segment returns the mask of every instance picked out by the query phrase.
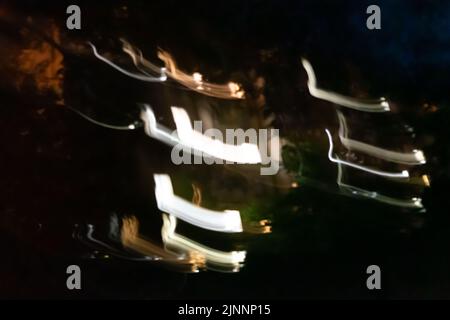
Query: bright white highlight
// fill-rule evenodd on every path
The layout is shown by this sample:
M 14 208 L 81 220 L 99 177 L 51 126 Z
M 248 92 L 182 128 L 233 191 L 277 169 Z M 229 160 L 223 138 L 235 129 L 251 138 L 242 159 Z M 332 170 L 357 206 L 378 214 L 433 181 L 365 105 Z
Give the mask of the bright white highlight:
M 173 146 L 179 145 L 184 150 L 189 151 L 189 150 L 202 152 L 212 157 L 236 163 L 255 164 L 261 163 L 263 161 L 257 144 L 243 143 L 239 145 L 231 145 L 204 135 L 192 128 L 191 121 L 188 114 L 183 108 L 171 107 L 172 114 L 177 128 L 176 133 L 171 133 L 169 129 L 158 124 L 153 111 L 147 104 L 141 114 L 141 118 L 145 124 L 145 130 L 148 135 L 156 139 Z
M 233 271 L 237 271 L 242 263 L 244 262 L 246 255 L 246 251 L 237 251 L 225 252 L 210 248 L 181 235 L 177 234 L 176 231 L 177 220 L 175 216 L 163 214 L 163 225 L 161 231 L 162 238 L 165 245 L 174 249 L 187 252 L 197 252 L 204 256 L 206 263 L 210 262 L 211 263 L 225 266 L 229 266 L 233 268 Z
M 327 134 L 329 142 L 329 147 L 328 156 L 329 160 L 335 163 L 340 163 L 344 165 L 352 167 L 369 173 L 386 177 L 393 178 L 399 178 L 404 179 L 409 178 L 409 174 L 407 170 L 403 170 L 402 172 L 398 173 L 393 173 L 372 169 L 365 166 L 360 165 L 335 158 L 333 158 L 333 143 L 331 135 L 328 129 L 324 129 Z
M 397 163 L 405 164 L 410 165 L 416 165 L 425 164 L 426 160 L 424 155 L 422 151 L 418 150 L 414 150 L 410 153 L 403 153 L 389 150 L 381 148 L 362 142 L 348 138 L 348 130 L 346 120 L 344 115 L 339 111 L 337 111 L 340 126 L 339 133 L 339 137 L 341 142 L 347 149 L 361 152 L 381 159 Z
M 237 146 L 224 143 L 206 136 L 192 128 L 191 121 L 188 114 L 184 109 L 176 107 L 171 107 L 174 120 L 176 124 L 178 137 L 182 144 L 189 147 L 202 152 L 216 158 L 237 163 L 241 163 L 258 164 L 262 161 L 258 146 L 254 144 L 244 143 Z
M 170 129 L 162 125 L 158 124 L 154 113 L 152 109 L 148 105 L 144 105 L 144 108 L 141 113 L 141 118 L 145 125 L 144 129 L 147 135 L 169 145 L 175 146 L 181 143 L 176 133 L 172 133 Z
M 165 174 L 154 174 L 155 188 L 155 195 L 158 207 L 162 211 L 171 214 L 180 219 L 199 227 L 210 230 L 230 233 L 243 231 L 240 212 L 236 210 L 214 211 L 197 206 L 186 200 L 174 195 L 171 180 L 169 176 Z
M 312 66 L 309 61 L 303 58 L 302 60 L 302 64 L 307 73 L 308 77 L 308 89 L 311 95 L 319 99 L 325 100 L 342 106 L 361 111 L 370 112 L 386 112 L 390 111 L 389 104 L 383 97 L 376 101 L 370 101 L 346 96 L 336 93 L 318 88 L 317 83 L 316 77 Z

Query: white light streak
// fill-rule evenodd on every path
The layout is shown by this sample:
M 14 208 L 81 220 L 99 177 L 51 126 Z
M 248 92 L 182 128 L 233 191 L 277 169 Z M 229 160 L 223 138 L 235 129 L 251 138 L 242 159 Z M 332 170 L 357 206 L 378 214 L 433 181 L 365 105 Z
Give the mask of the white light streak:
M 177 234 L 176 231 L 177 220 L 175 216 L 163 214 L 163 225 L 161 231 L 162 238 L 165 245 L 174 249 L 187 252 L 197 252 L 204 256 L 206 263 L 210 262 L 215 264 L 227 266 L 231 266 L 236 272 L 244 261 L 246 256 L 246 251 L 237 251 L 225 252 L 210 248 L 181 235 Z
M 122 68 L 114 63 L 103 56 L 99 54 L 96 48 L 93 44 L 89 42 L 88 44 L 92 47 L 94 55 L 100 60 L 104 62 L 120 72 L 132 78 L 143 81 L 150 82 L 163 82 L 167 80 L 167 77 L 165 73 L 165 68 L 160 68 L 159 70 L 161 74 L 159 77 L 154 77 L 152 76 L 139 74 L 130 72 Z
M 188 114 L 184 109 L 176 107 L 171 107 L 174 120 L 176 124 L 178 136 L 182 144 L 191 148 L 198 150 L 215 158 L 237 163 L 259 164 L 262 161 L 258 146 L 257 144 L 244 143 L 237 145 L 231 145 L 204 135 L 192 128 L 191 121 Z
M 375 200 L 379 202 L 384 203 L 395 206 L 414 209 L 423 209 L 422 199 L 418 197 L 414 197 L 407 200 L 395 198 L 383 195 L 373 191 L 371 191 L 347 184 L 342 182 L 342 171 L 343 169 L 341 163 L 338 163 L 338 175 L 336 181 L 341 190 L 349 194 L 371 199 Z
M 338 158 L 333 158 L 333 143 L 331 135 L 328 129 L 324 129 L 327 134 L 329 142 L 329 147 L 328 156 L 329 160 L 335 163 L 340 163 L 344 165 L 348 166 L 373 174 L 390 178 L 394 178 L 405 179 L 409 178 L 409 174 L 407 170 L 403 170 L 402 172 L 398 173 L 394 173 L 376 170 L 371 168 L 353 163 L 347 161 L 341 160 Z
M 426 163 L 425 157 L 422 151 L 418 150 L 414 150 L 410 153 L 403 153 L 389 150 L 378 147 L 362 142 L 348 138 L 348 130 L 346 120 L 344 115 L 339 111 L 337 111 L 340 126 L 339 133 L 339 137 L 341 142 L 347 149 L 361 152 L 381 159 L 397 163 L 412 165 L 418 165 Z
M 375 101 L 370 101 L 346 96 L 326 90 L 317 87 L 317 82 L 315 74 L 312 66 L 309 61 L 303 58 L 302 60 L 302 64 L 307 73 L 308 77 L 308 88 L 311 95 L 319 99 L 325 100 L 342 106 L 361 111 L 370 112 L 386 112 L 390 111 L 389 103 L 383 98 Z
M 144 105 L 141 114 L 141 118 L 145 125 L 144 128 L 147 135 L 169 145 L 173 146 L 181 144 L 177 134 L 173 132 L 168 128 L 162 125 L 158 124 L 154 113 L 152 109 L 148 105 Z
M 208 156 L 236 163 L 247 164 L 257 164 L 263 162 L 259 150 L 258 145 L 247 143 L 243 143 L 239 145 L 231 145 L 204 135 L 192 128 L 191 121 L 188 114 L 183 108 L 171 107 L 172 114 L 177 128 L 176 132 L 171 133 L 170 129 L 158 124 L 153 111 L 147 104 L 141 114 L 141 118 L 145 124 L 145 132 L 151 137 L 170 145 L 174 146 L 179 145 L 183 150 L 190 151 L 198 151 L 203 153 Z
M 165 174 L 154 174 L 155 188 L 155 195 L 158 207 L 162 211 L 171 214 L 180 219 L 199 227 L 210 230 L 222 232 L 233 233 L 241 232 L 243 231 L 240 212 L 236 210 L 214 211 L 197 206 L 182 198 L 174 195 L 171 180 L 169 176 Z

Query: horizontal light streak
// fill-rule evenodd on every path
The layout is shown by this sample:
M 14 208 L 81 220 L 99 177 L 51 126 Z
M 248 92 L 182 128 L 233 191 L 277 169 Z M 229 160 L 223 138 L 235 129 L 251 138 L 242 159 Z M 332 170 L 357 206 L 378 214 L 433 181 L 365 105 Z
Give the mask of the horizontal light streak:
M 166 77 L 164 68 L 160 68 L 159 70 L 161 73 L 160 77 L 154 77 L 152 76 L 139 74 L 130 72 L 124 69 L 119 66 L 98 53 L 98 52 L 96 48 L 91 42 L 87 43 L 91 46 L 94 54 L 98 59 L 104 62 L 120 72 L 132 78 L 143 81 L 150 82 L 163 82 L 167 80 L 167 75 Z
M 206 263 L 210 263 L 227 266 L 231 266 L 236 272 L 239 268 L 240 264 L 244 262 L 246 255 L 246 251 L 236 251 L 226 252 L 214 249 L 208 247 L 176 233 L 177 220 L 175 216 L 163 214 L 163 225 L 161 231 L 162 238 L 165 245 L 176 249 L 177 250 L 189 252 L 197 252 L 205 258 Z
M 174 194 L 170 177 L 166 174 L 154 174 L 155 188 L 155 195 L 158 207 L 162 211 L 171 214 L 180 219 L 199 227 L 206 229 L 220 232 L 235 233 L 243 231 L 241 219 L 239 211 L 235 210 L 216 211 L 207 209 L 197 206 L 186 200 Z
M 385 160 L 397 163 L 405 164 L 410 165 L 418 165 L 425 164 L 426 160 L 424 155 L 422 151 L 418 150 L 414 150 L 409 153 L 405 153 L 393 151 L 378 147 L 362 142 L 348 138 L 348 129 L 345 117 L 340 111 L 337 111 L 340 126 L 339 133 L 339 137 L 342 144 L 348 149 L 357 151 Z
M 342 182 L 342 165 L 338 162 L 338 175 L 336 181 L 339 187 L 350 194 L 360 196 L 366 198 L 375 200 L 379 202 L 394 206 L 405 207 L 403 208 L 419 209 L 423 209 L 422 199 L 418 197 L 414 197 L 410 199 L 405 200 L 391 197 L 384 195 L 378 193 L 347 184 Z
M 153 111 L 148 105 L 144 105 L 144 109 L 141 113 L 141 118 L 145 124 L 145 132 L 150 136 L 172 146 L 178 146 L 184 151 L 194 153 L 194 151 L 201 152 L 208 156 L 235 163 L 248 164 L 257 164 L 263 161 L 257 144 L 243 143 L 239 145 L 231 145 L 204 135 L 192 128 L 191 121 L 188 114 L 184 109 L 176 107 L 171 108 L 172 114 L 177 128 L 176 132 L 172 132 L 167 128 L 157 123 L 155 115 Z
M 312 66 L 309 61 L 303 58 L 301 61 L 303 66 L 307 73 L 308 77 L 308 84 L 307 82 L 308 89 L 311 95 L 317 98 L 337 104 L 342 106 L 361 111 L 370 112 L 386 112 L 390 111 L 389 104 L 383 97 L 376 101 L 370 101 L 346 96 L 326 90 L 317 87 L 317 82 L 315 74 Z
M 329 142 L 329 147 L 328 156 L 329 160 L 335 163 L 340 163 L 347 166 L 373 174 L 390 178 L 394 178 L 405 179 L 409 178 L 409 173 L 407 170 L 403 170 L 403 171 L 398 173 L 396 172 L 394 173 L 388 172 L 372 169 L 368 167 L 360 165 L 350 162 L 342 160 L 333 157 L 333 143 L 331 135 L 328 129 L 325 129 Z
M 175 61 L 169 53 L 163 50 L 159 50 L 157 54 L 159 59 L 160 59 L 165 63 L 164 74 L 186 87 L 202 94 L 223 99 L 245 99 L 245 93 L 239 84 L 233 82 L 229 82 L 226 84 L 216 84 L 204 81 L 203 79 L 203 75 L 198 72 L 191 74 L 186 73 L 179 69 L 178 68 Z M 123 51 L 130 55 L 136 67 L 142 72 L 146 74 L 158 72 L 158 67 L 144 58 L 141 51 L 132 46 L 123 39 Z

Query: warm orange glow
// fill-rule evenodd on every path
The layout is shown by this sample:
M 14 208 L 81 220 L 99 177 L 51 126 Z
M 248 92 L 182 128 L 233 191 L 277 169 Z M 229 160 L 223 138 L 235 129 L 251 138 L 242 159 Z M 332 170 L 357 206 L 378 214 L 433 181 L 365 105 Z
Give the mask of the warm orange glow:
M 422 179 L 424 184 L 426 187 L 430 187 L 431 183 L 430 185 L 430 180 L 428 176 L 426 175 L 422 175 Z
M 141 254 L 152 257 L 157 256 L 163 261 L 172 263 L 176 265 L 188 269 L 185 271 L 193 272 L 197 272 L 199 268 L 204 267 L 205 262 L 203 257 L 195 253 L 185 256 L 166 251 L 162 246 L 151 242 L 149 240 L 145 239 L 139 235 L 139 223 L 136 217 L 132 216 L 123 218 L 122 222 L 121 239 L 123 246 L 133 250 Z
M 202 195 L 201 190 L 199 187 L 194 184 L 192 184 L 193 191 L 193 195 L 192 202 L 193 203 L 198 206 L 201 206 L 202 199 Z
M 123 51 L 129 54 L 137 68 L 147 75 L 163 72 L 166 76 L 178 82 L 188 88 L 205 95 L 225 99 L 244 99 L 245 93 L 241 86 L 233 82 L 230 82 L 226 84 L 216 84 L 204 81 L 202 73 L 194 72 L 193 74 L 189 74 L 179 69 L 173 57 L 167 52 L 160 49 L 157 55 L 164 63 L 165 67 L 161 68 L 155 65 L 144 58 L 142 53 L 139 49 L 132 47 L 127 41 L 123 40 Z
M 272 226 L 270 225 L 271 221 L 267 219 L 264 219 L 257 222 L 248 223 L 244 225 L 244 230 L 249 233 L 258 234 L 267 234 L 272 232 Z
M 60 51 L 47 42 L 42 40 L 43 41 L 32 41 L 30 47 L 23 50 L 22 51 L 17 58 L 17 64 L 19 71 L 23 73 L 23 76 L 18 78 L 16 85 L 20 89 L 27 78 L 31 78 L 39 93 L 53 92 L 58 98 L 57 104 L 63 104 L 63 76 L 62 72 L 63 68 L 63 56 Z M 52 24 L 49 29 L 48 35 L 56 43 L 60 43 L 60 32 L 56 25 Z

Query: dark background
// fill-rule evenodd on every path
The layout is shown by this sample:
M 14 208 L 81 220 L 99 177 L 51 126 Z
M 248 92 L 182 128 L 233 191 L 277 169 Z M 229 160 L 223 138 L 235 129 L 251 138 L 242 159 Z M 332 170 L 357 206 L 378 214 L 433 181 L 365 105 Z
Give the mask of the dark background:
M 78 1 L 82 11 L 82 31 L 65 30 L 65 1 L 21 1 L 1 3 L 0 32 L 2 60 L 0 78 L 1 175 L 0 180 L 0 298 L 354 298 L 359 299 L 450 298 L 449 257 L 449 159 L 450 1 L 253 1 Z M 275 124 L 286 135 L 296 137 L 296 132 L 325 128 L 334 114 L 315 108 L 315 102 L 305 93 L 306 79 L 298 61 L 303 55 L 312 62 L 323 86 L 345 94 L 361 91 L 370 96 L 384 96 L 393 101 L 396 107 L 390 123 L 407 123 L 415 129 L 415 144 L 424 150 L 429 161 L 421 171 L 430 175 L 433 186 L 425 190 L 423 198 L 427 213 L 407 212 L 306 187 L 281 195 L 277 193 L 260 199 L 260 205 L 273 213 L 274 233 L 256 239 L 244 237 L 231 240 L 249 245 L 246 266 L 237 274 L 226 274 L 209 271 L 198 274 L 182 274 L 168 270 L 160 265 L 91 257 L 92 249 L 73 237 L 74 226 L 89 223 L 104 227 L 111 212 L 142 214 L 149 234 L 159 231 L 161 221 L 144 217 L 158 214 L 154 199 L 141 183 L 142 170 L 136 165 L 143 152 L 148 171 L 185 170 L 192 176 L 198 174 L 212 180 L 223 178 L 210 169 L 198 172 L 191 168 L 168 169 L 169 149 L 149 140 L 142 132 L 120 132 L 94 126 L 63 107 L 69 104 L 110 123 L 128 123 L 137 116 L 136 102 L 151 100 L 162 108 L 177 97 L 158 97 L 158 87 L 149 88 L 128 79 L 98 62 L 82 44 L 91 40 L 104 50 L 120 56 L 119 37 L 126 38 L 151 56 L 158 46 L 170 50 L 180 64 L 194 69 L 201 60 L 203 70 L 217 71 L 216 79 L 226 79 L 235 74 L 244 84 L 251 81 L 251 69 L 263 75 L 267 82 L 263 114 L 276 114 Z M 58 104 L 54 92 L 39 92 L 32 84 L 14 85 L 19 74 L 12 59 L 33 41 L 43 41 L 52 24 L 60 31 L 60 40 L 55 44 L 64 57 L 63 105 Z M 70 293 L 65 286 L 65 267 L 77 263 L 82 269 L 82 291 Z M 369 291 L 366 287 L 366 267 L 371 264 L 380 265 L 382 272 L 382 291 Z M 379 4 L 382 14 L 382 29 L 371 31 L 365 27 L 366 9 L 369 4 Z M 383 140 L 392 140 L 391 129 L 388 124 L 374 132 Z M 332 170 L 329 164 L 316 163 L 316 170 Z M 433 113 L 423 109 L 424 104 L 437 106 Z M 314 145 L 325 146 L 325 140 L 314 141 Z

